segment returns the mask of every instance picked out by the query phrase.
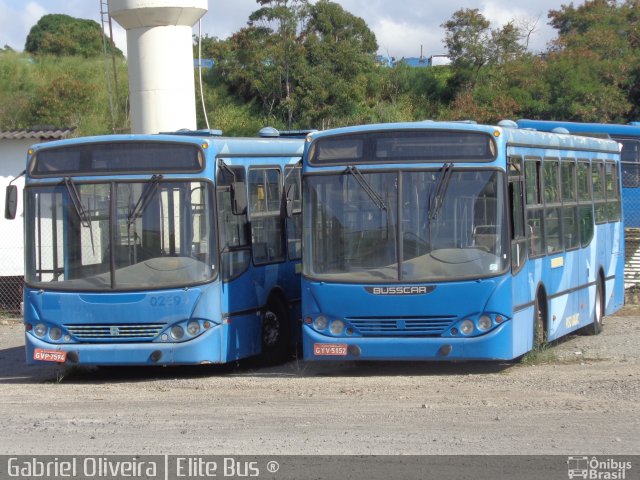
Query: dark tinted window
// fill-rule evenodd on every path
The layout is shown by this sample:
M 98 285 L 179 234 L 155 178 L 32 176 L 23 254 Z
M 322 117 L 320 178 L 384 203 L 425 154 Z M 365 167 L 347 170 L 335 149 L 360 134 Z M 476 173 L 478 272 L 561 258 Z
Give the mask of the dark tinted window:
M 204 162 L 200 148 L 192 144 L 181 144 L 166 142 L 118 142 L 116 143 L 99 143 L 68 146 L 42 150 L 36 153 L 31 172 L 35 176 L 99 175 L 103 174 L 143 172 L 155 173 L 170 172 L 192 172 L 202 170 Z
M 310 163 L 346 164 L 403 161 L 481 161 L 485 162 L 492 161 L 496 155 L 495 143 L 490 135 L 482 132 L 465 132 L 425 131 L 373 132 L 322 138 L 316 141 L 312 147 L 310 154 Z

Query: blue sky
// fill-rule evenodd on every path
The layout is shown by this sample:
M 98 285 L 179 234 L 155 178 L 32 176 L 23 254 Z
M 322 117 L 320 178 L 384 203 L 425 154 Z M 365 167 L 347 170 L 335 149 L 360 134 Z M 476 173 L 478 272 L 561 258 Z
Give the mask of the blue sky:
M 425 56 L 447 53 L 442 43 L 443 31 L 440 25 L 449 19 L 455 10 L 462 8 L 478 8 L 496 27 L 513 19 L 531 24 L 537 21 L 536 31 L 531 39 L 530 46 L 533 51 L 543 51 L 547 43 L 556 34 L 547 24 L 547 14 L 550 9 L 559 9 L 563 2 L 548 0 L 459 0 L 450 3 L 420 0 L 337 0 L 345 9 L 365 20 L 376 35 L 381 53 L 397 57 L 420 56 L 421 44 Z M 8 45 L 17 50 L 22 50 L 29 30 L 41 16 L 50 13 L 62 13 L 81 18 L 100 20 L 100 0 L 0 0 L 0 46 Z M 259 7 L 255 0 L 209 0 L 209 11 L 202 20 L 202 33 L 221 38 L 225 38 L 246 24 L 249 14 Z M 115 40 L 121 49 L 126 50 L 125 32 L 116 27 Z M 584 2 L 575 0 L 576 5 Z

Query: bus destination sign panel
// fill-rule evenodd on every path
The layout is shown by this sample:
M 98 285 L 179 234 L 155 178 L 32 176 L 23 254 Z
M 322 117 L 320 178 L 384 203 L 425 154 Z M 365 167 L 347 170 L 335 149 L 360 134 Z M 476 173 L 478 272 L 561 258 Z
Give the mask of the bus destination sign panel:
M 310 163 L 316 165 L 339 165 L 392 163 L 437 162 L 492 162 L 496 157 L 496 143 L 489 133 L 474 131 L 411 130 L 390 132 L 382 131 L 331 136 L 317 139 L 312 146 L 309 155 Z
M 33 177 L 53 177 L 84 175 L 105 175 L 135 173 L 185 173 L 202 171 L 204 164 L 203 154 L 197 145 L 185 143 L 150 141 L 122 141 L 109 143 L 76 144 L 52 148 L 44 148 L 36 153 L 31 163 L 30 172 Z

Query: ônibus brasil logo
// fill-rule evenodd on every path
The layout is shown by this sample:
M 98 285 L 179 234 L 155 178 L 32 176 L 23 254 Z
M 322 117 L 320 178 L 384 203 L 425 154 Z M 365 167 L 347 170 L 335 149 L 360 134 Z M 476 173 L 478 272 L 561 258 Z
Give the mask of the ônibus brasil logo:
M 569 456 L 567 460 L 568 472 L 569 479 L 580 478 L 590 480 L 626 480 L 627 471 L 631 469 L 632 465 L 630 461 L 625 461 L 609 458 L 603 460 L 596 457 L 580 456 Z

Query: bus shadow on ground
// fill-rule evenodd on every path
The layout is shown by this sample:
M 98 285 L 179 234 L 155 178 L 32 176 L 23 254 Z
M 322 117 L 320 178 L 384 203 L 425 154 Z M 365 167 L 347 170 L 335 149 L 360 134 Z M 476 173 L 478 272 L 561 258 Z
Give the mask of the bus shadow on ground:
M 273 365 L 266 365 L 261 357 L 253 357 L 224 364 L 161 366 L 110 366 L 100 367 L 65 365 L 26 365 L 24 347 L 16 347 L 0 350 L 0 384 L 19 383 L 60 383 L 95 384 L 129 382 L 148 382 L 162 380 L 191 379 L 214 377 L 297 378 L 330 377 L 342 378 L 346 377 L 415 376 L 444 376 L 500 374 L 520 365 L 526 366 L 531 363 L 563 363 L 553 350 L 574 339 L 577 335 L 569 335 L 548 344 L 544 351 L 549 355 L 538 356 L 538 362 L 529 360 L 523 364 L 519 360 L 507 361 L 351 361 L 304 362 L 301 358 L 293 358 L 284 363 Z
M 98 367 L 58 365 L 26 365 L 24 347 L 21 346 L 0 350 L 0 384 L 33 384 L 52 383 L 93 384 L 129 382 L 145 382 L 161 380 L 189 379 L 222 376 L 233 377 L 288 378 L 339 377 L 410 376 L 456 375 L 476 375 L 501 373 L 513 365 L 512 363 L 484 362 L 459 362 L 453 363 L 437 362 L 306 362 L 296 359 L 277 365 L 265 366 L 259 357 L 250 358 L 221 365 L 164 366 L 118 366 Z
M 17 346 L 4 349 L 0 349 L 0 384 L 37 383 L 42 383 L 56 379 L 56 371 L 61 368 L 56 365 L 45 365 L 40 368 L 29 367 L 26 363 L 24 346 Z

